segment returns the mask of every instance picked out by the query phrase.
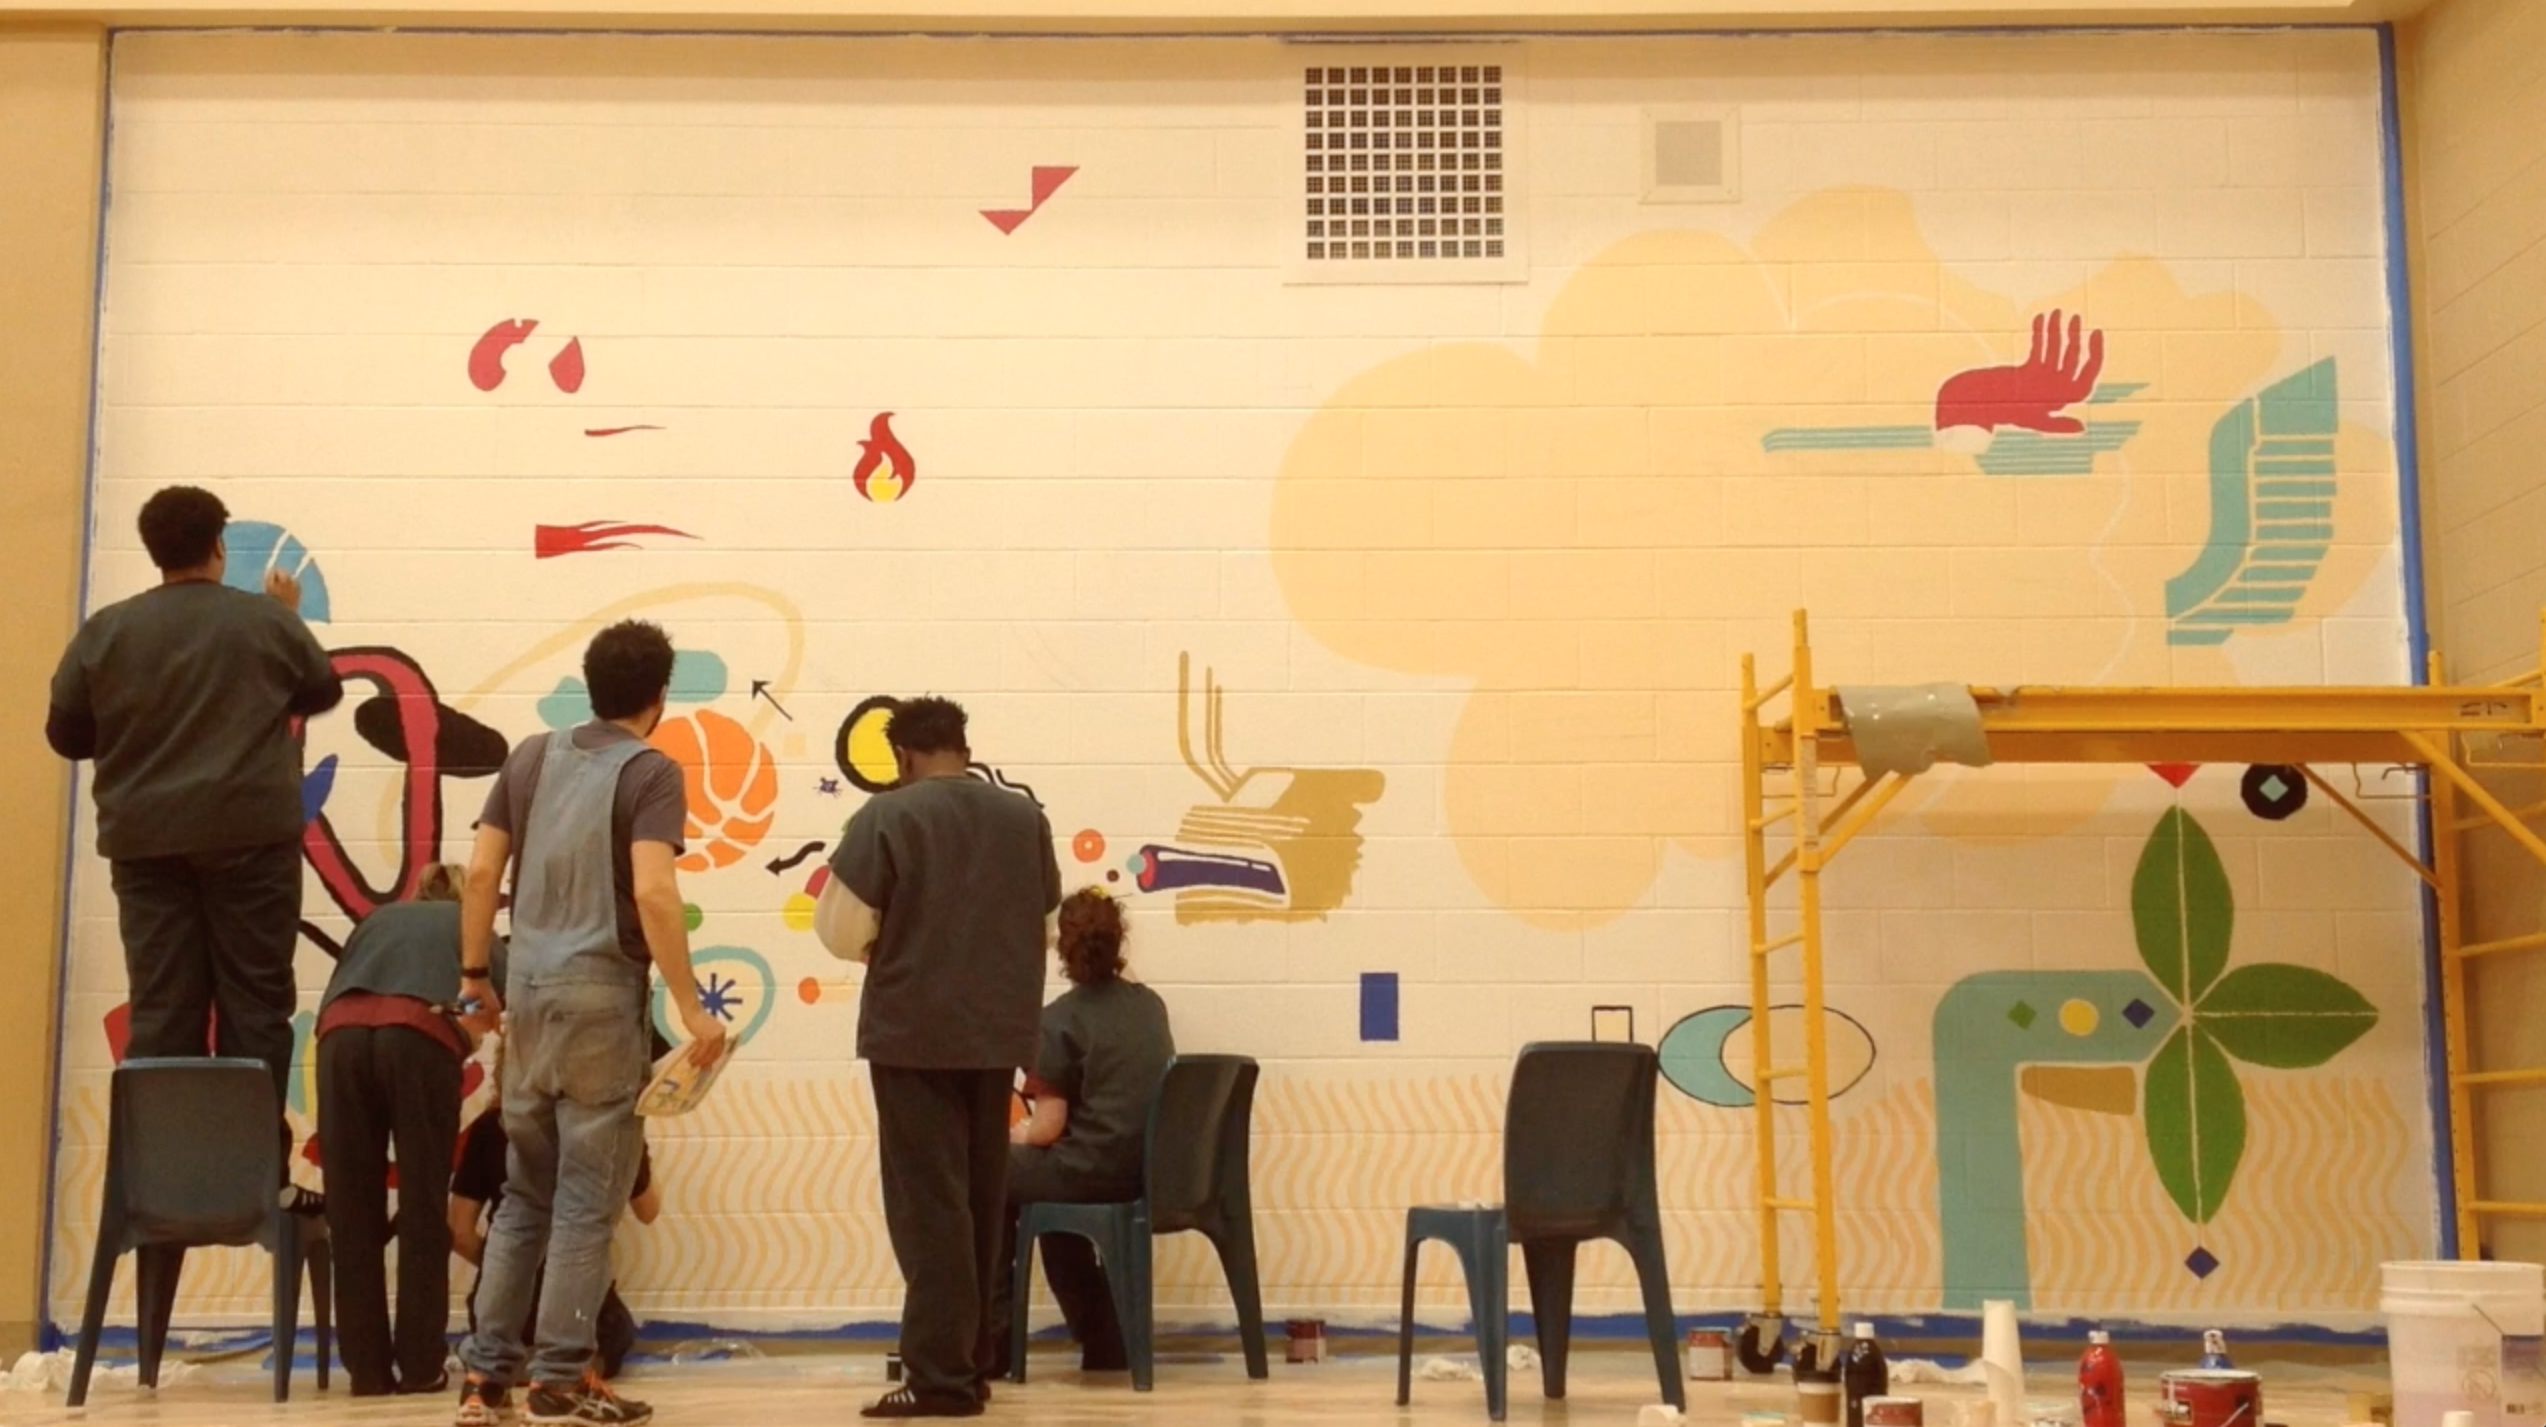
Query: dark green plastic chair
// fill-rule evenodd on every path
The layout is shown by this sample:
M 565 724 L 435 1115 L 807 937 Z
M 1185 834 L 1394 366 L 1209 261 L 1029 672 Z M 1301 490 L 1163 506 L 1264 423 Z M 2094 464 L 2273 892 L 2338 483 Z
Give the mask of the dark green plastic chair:
M 118 1260 L 128 1250 L 136 1255 L 139 1373 L 142 1386 L 156 1388 L 185 1251 L 191 1247 L 262 1245 L 274 1254 L 273 1325 L 274 1401 L 287 1402 L 298 1326 L 301 1277 L 306 1259 L 317 1309 L 317 1380 L 327 1388 L 331 1352 L 329 1268 L 323 1225 L 280 1208 L 285 1152 L 276 1133 L 281 1119 L 270 1069 L 261 1061 L 233 1058 L 130 1059 L 113 1071 L 106 1179 L 98 1237 L 67 1402 L 73 1409 L 85 1404 Z
M 1656 1052 L 1643 1045 L 1595 1042 L 1543 1042 L 1524 1047 L 1516 1063 L 1505 1114 L 1505 1204 L 1487 1207 L 1424 1206 L 1410 1209 L 1406 1231 L 1397 1404 L 1410 1403 L 1417 1264 L 1422 1243 L 1438 1239 L 1455 1249 L 1464 1269 L 1490 1417 L 1502 1422 L 1507 1409 L 1508 1245 L 1521 1245 L 1531 1291 L 1545 1393 L 1551 1400 L 1565 1397 L 1576 1248 L 1585 1241 L 1608 1238 L 1626 1249 L 1637 1271 L 1645 1304 L 1646 1324 L 1664 1396 L 1675 1407 L 1685 1408 L 1659 1211 L 1655 1163 Z
M 1129 1203 L 1089 1204 L 1038 1202 L 1021 1205 L 1011 1308 L 1010 1381 L 1026 1382 L 1028 1309 L 1035 1241 L 1046 1234 L 1071 1233 L 1091 1240 L 1105 1269 L 1137 1392 L 1151 1391 L 1154 1379 L 1152 1238 L 1190 1230 L 1204 1234 L 1216 1248 L 1237 1308 L 1241 1341 L 1249 1378 L 1261 1380 L 1269 1375 L 1252 1220 L 1249 1163 L 1252 1100 L 1259 1074 L 1258 1062 L 1243 1056 L 1183 1055 L 1170 1062 L 1152 1105 L 1145 1137 L 1145 1197 Z

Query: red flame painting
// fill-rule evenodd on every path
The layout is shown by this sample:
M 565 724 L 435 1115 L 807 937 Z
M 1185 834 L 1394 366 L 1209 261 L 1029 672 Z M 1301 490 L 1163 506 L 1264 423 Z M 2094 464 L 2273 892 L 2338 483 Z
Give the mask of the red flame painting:
M 1938 431 L 1970 426 L 1987 430 L 2009 427 L 2056 435 L 2073 435 L 2086 431 L 2082 420 L 2059 414 L 2064 408 L 2091 397 L 2105 360 L 2104 332 L 2082 333 L 2082 318 L 2071 316 L 2063 332 L 2060 311 L 2034 317 L 2030 352 L 2024 364 L 1969 370 L 1947 380 L 1937 394 L 1935 424 Z
M 656 535 L 693 539 L 698 537 L 667 526 L 647 524 L 634 524 L 595 520 L 572 526 L 535 526 L 535 557 L 541 560 L 577 553 L 640 548 L 630 537 Z
M 910 452 L 890 429 L 891 411 L 873 417 L 869 438 L 857 442 L 863 452 L 853 471 L 853 480 L 859 495 L 872 502 L 886 503 L 899 499 L 916 483 L 916 464 Z

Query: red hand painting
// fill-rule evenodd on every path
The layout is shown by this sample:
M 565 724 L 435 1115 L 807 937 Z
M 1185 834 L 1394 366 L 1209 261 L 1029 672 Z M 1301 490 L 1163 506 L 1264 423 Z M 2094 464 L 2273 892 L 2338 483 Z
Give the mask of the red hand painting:
M 535 558 L 546 559 L 577 553 L 639 548 L 630 537 L 661 534 L 690 540 L 698 537 L 667 526 L 646 524 L 634 524 L 597 520 L 571 526 L 535 526 Z
M 1968 426 L 1989 430 L 2011 427 L 2048 434 L 2073 435 L 2085 432 L 2084 421 L 2058 413 L 2092 394 L 2105 357 L 2103 332 L 2082 333 L 2082 318 L 2070 316 L 2064 333 L 2060 311 L 2035 316 L 2030 354 L 2022 365 L 1967 370 L 1947 380 L 1938 392 L 1935 423 L 1939 431 Z

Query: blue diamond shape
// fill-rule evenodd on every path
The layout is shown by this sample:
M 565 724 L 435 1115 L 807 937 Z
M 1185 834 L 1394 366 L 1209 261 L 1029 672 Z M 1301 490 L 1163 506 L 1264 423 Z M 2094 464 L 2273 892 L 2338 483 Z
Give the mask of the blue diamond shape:
M 2289 787 L 2276 775 L 2265 778 L 2260 786 L 2267 797 L 2276 802 L 2288 795 Z
M 2156 1015 L 2155 1009 L 2138 999 L 2134 999 L 2123 1008 L 2123 1016 L 2136 1028 L 2144 1028 Z
M 2027 1002 L 2019 1001 L 2007 1013 L 2009 1019 L 2021 1029 L 2028 1029 L 2038 1017 L 2038 1013 Z
M 2197 1278 L 2206 1280 L 2220 1265 L 2219 1260 L 2205 1248 L 2197 1247 L 2185 1261 L 2185 1265 Z

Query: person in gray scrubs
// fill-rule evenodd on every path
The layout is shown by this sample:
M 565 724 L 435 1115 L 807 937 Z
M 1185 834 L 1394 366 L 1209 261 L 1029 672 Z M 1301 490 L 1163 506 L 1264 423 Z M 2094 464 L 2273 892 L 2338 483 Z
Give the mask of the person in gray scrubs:
M 1152 989 L 1124 978 L 1127 927 L 1122 905 L 1098 886 L 1076 891 L 1060 905 L 1056 951 L 1070 989 L 1043 1010 L 1040 1052 L 1024 1088 L 1032 1113 L 1011 1129 L 1005 1248 L 993 1325 L 1008 1322 L 1017 1226 L 1022 1206 L 1029 1203 L 1124 1203 L 1143 1197 L 1148 1116 L 1175 1050 L 1167 1007 Z M 1089 1239 L 1062 1233 L 1040 1241 L 1045 1273 L 1071 1332 L 1082 1348 L 1082 1371 L 1124 1371 L 1129 1365 L 1108 1278 Z M 1008 1343 L 1003 1331 L 994 1361 L 1004 1373 Z
M 445 1194 L 459 1132 L 464 1062 L 494 1025 L 492 1017 L 464 1004 L 460 991 L 460 893 L 464 869 L 438 862 L 424 870 L 413 899 L 380 906 L 354 928 L 322 997 L 317 1025 L 320 1153 L 328 1190 L 326 1214 L 333 1246 L 338 1346 L 356 1397 L 443 1392 L 448 1346 L 450 1236 Z M 386 1252 L 393 1239 L 397 1248 L 397 1317 L 391 1321 Z M 389 1212 L 394 1171 L 397 1214 Z
M 475 1330 L 464 1344 L 458 1427 L 492 1427 L 513 1385 L 527 1384 L 527 1421 L 633 1427 L 652 1419 L 649 1406 L 617 1395 L 592 1370 L 598 1315 L 610 1281 L 610 1236 L 631 1193 L 645 1141 L 634 1107 L 649 1075 L 648 965 L 659 971 L 697 1066 L 712 1066 L 726 1050 L 726 1027 L 704 1007 L 693 973 L 676 869 L 687 815 L 680 767 L 646 741 L 661 720 L 675 655 L 668 636 L 654 624 L 627 620 L 599 632 L 585 651 L 583 670 L 596 720 L 577 729 L 527 738 L 506 761 L 482 813 L 462 902 L 462 983 L 504 1011 L 503 1126 L 509 1142 L 506 1192 L 484 1249 Z M 499 998 L 490 981 L 496 907 L 507 863 L 513 867 L 508 979 Z M 535 1322 L 536 1353 L 522 1341 L 525 1322 Z
M 925 697 L 896 704 L 887 729 L 900 784 L 870 800 L 853 815 L 830 864 L 833 876 L 816 907 L 816 934 L 832 952 L 869 965 L 860 994 L 857 1054 L 869 1063 L 877 1111 L 878 1162 L 888 1235 L 907 1284 L 899 1341 L 907 1382 L 861 1411 L 869 1418 L 968 1417 L 984 1411 L 997 1327 L 990 1316 L 1002 1243 L 1008 1115 L 1016 1072 L 1036 1057 L 1048 917 L 1061 898 L 1050 824 L 1035 801 L 971 777 L 966 715 L 952 701 Z
M 175 485 L 154 493 L 139 512 L 139 535 L 161 577 L 157 586 L 91 614 L 63 654 L 51 684 L 46 734 L 52 748 L 65 758 L 93 760 L 98 850 L 109 862 L 129 983 L 131 1057 L 239 1056 L 263 1061 L 274 1076 L 278 1109 L 287 1102 L 297 991 L 294 968 L 302 901 L 302 755 L 295 722 L 336 708 L 344 691 L 330 659 L 298 615 L 301 591 L 291 574 L 268 572 L 263 596 L 227 587 L 226 507 L 205 489 Z M 284 1202 L 301 1212 L 320 1212 L 318 1197 L 285 1185 Z

